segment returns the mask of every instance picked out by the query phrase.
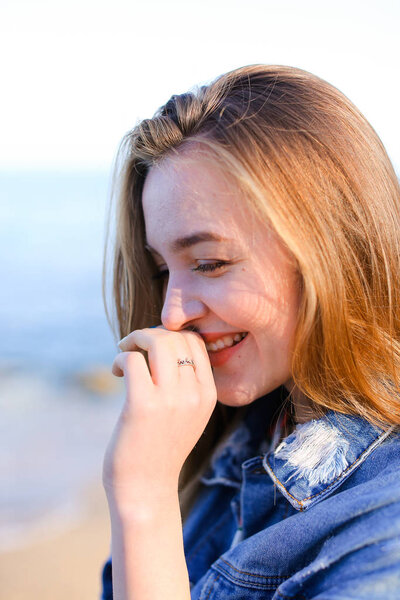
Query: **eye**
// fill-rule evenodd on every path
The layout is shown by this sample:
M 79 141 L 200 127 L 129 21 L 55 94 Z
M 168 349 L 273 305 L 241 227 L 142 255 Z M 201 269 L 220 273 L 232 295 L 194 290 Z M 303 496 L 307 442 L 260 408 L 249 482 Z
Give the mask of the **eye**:
M 202 263 L 196 267 L 191 269 L 191 271 L 196 272 L 212 272 L 225 266 L 230 263 L 227 261 L 214 261 L 216 262 Z M 152 276 L 152 280 L 163 280 L 169 276 L 169 269 L 160 269 L 157 273 Z
M 225 266 L 230 263 L 226 261 L 215 261 L 217 262 L 204 263 L 200 264 L 195 268 L 190 269 L 193 271 L 206 272 L 212 272 Z

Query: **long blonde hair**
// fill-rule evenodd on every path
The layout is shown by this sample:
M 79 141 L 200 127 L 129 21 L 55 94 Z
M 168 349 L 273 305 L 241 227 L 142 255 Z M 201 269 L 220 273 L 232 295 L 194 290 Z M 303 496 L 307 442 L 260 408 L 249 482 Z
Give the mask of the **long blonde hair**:
M 400 424 L 399 380 L 400 366 L 400 196 L 399 183 L 385 150 L 376 133 L 354 105 L 334 87 L 310 73 L 290 67 L 255 65 L 237 69 L 219 77 L 214 82 L 185 94 L 174 96 L 149 119 L 144 120 L 125 136 L 120 148 L 116 179 L 117 187 L 116 237 L 114 243 L 113 296 L 120 337 L 133 330 L 161 323 L 162 291 L 152 277 L 156 268 L 145 246 L 144 222 L 141 204 L 141 193 L 148 170 L 168 153 L 179 151 L 186 142 L 200 141 L 237 183 L 254 211 L 273 227 L 297 261 L 302 280 L 302 298 L 293 354 L 292 373 L 297 388 L 308 397 L 317 415 L 329 409 L 345 413 L 361 415 L 374 424 Z M 195 496 L 193 483 L 216 445 L 235 419 L 235 411 L 218 404 L 204 434 L 187 460 L 181 476 L 181 488 L 190 489 L 191 502 Z

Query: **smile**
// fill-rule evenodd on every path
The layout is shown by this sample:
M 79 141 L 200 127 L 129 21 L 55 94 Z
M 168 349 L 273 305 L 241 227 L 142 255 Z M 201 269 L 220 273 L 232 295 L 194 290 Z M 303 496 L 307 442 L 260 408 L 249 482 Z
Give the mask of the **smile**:
M 215 342 L 206 343 L 206 348 L 208 352 L 217 352 L 237 344 L 243 339 L 247 336 L 247 332 L 239 333 L 234 336 L 224 336 L 214 341 Z

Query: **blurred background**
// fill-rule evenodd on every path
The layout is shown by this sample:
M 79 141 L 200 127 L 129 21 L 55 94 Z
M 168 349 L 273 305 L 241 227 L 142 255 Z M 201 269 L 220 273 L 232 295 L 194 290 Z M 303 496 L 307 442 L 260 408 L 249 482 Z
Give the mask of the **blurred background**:
M 148 117 L 170 97 L 236 67 L 254 63 L 286 64 L 309 70 L 338 87 L 360 108 L 379 134 L 396 169 L 400 170 L 400 148 L 398 119 L 400 35 L 400 3 L 396 0 L 338 0 L 334 3 L 317 1 L 265 0 L 139 1 L 67 0 L 2 0 L 0 11 L 0 282 L 0 597 L 9 600 L 32 598 L 82 599 L 99 598 L 101 565 L 109 554 L 110 536 L 107 506 L 101 483 L 102 457 L 123 400 L 123 383 L 111 376 L 110 369 L 117 348 L 105 316 L 101 291 L 102 259 L 113 162 L 121 137 L 141 118 Z

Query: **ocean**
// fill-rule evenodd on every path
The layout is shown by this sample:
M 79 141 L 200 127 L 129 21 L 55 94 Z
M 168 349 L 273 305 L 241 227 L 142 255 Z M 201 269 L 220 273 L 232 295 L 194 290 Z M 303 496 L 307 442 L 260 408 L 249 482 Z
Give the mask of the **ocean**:
M 62 527 L 79 516 L 81 492 L 93 481 L 101 481 L 102 457 L 122 403 L 123 383 L 109 374 L 117 348 L 105 315 L 101 290 L 102 261 L 109 194 L 110 174 L 99 172 L 13 172 L 0 174 L 0 408 L 0 551 L 27 544 L 33 536 L 46 536 L 51 529 Z
M 0 360 L 19 365 L 26 364 L 42 369 L 66 371 L 99 362 L 109 361 L 113 354 L 111 333 L 105 318 L 101 292 L 101 276 L 106 214 L 108 201 L 109 176 L 102 173 L 33 173 L 0 174 L 0 317 L 1 321 Z

